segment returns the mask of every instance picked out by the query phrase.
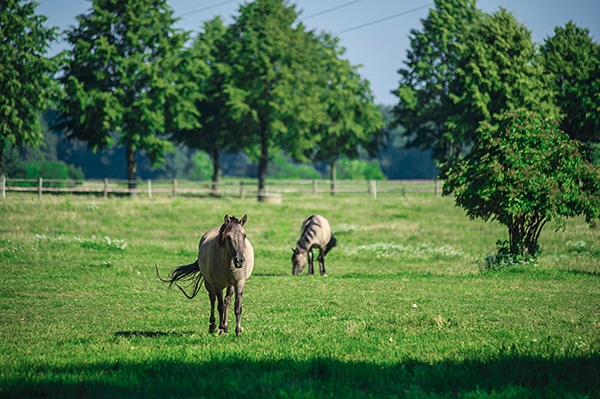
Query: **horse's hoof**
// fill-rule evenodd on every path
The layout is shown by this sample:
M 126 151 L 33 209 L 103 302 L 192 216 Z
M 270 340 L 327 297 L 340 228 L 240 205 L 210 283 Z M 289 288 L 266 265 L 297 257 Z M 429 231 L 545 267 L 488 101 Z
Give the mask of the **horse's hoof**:
M 237 327 L 236 330 L 236 336 L 239 337 L 240 337 L 242 332 L 242 328 L 241 327 Z
M 209 333 L 214 333 L 218 331 L 216 330 L 218 330 L 216 325 L 215 324 L 211 324 L 209 327 Z

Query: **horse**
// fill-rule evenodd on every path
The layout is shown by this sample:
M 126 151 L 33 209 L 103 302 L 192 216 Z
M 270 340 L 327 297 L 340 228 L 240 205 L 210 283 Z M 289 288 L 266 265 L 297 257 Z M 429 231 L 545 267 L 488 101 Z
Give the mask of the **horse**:
M 170 288 L 174 283 L 188 299 L 192 299 L 198 294 L 202 280 L 208 293 L 211 305 L 209 332 L 223 334 L 228 332 L 228 313 L 232 296 L 235 292 L 235 301 L 234 310 L 236 318 L 236 334 L 239 338 L 241 334 L 242 297 L 246 282 L 252 272 L 254 264 L 254 253 L 253 248 L 245 233 L 243 227 L 247 221 L 247 214 L 239 220 L 232 216 L 225 215 L 223 224 L 219 227 L 215 227 L 207 231 L 200 239 L 197 260 L 191 264 L 176 267 L 167 279 L 161 278 L 156 266 L 157 277 L 162 281 L 169 283 Z M 186 287 L 192 287 L 192 293 L 188 294 L 178 283 L 184 281 L 189 283 Z M 218 303 L 219 321 L 218 329 L 215 323 L 215 299 Z M 223 289 L 226 289 L 225 299 L 223 295 Z
M 292 271 L 293 275 L 299 275 L 307 264 L 307 256 L 309 265 L 308 274 L 310 275 L 314 274 L 313 259 L 312 248 L 319 248 L 318 262 L 319 261 L 320 275 L 326 275 L 324 260 L 326 254 L 337 244 L 337 240 L 332 233 L 330 225 L 326 218 L 320 215 L 313 215 L 304 220 L 302 225 L 300 238 L 295 249 L 293 249 L 292 263 L 293 267 Z

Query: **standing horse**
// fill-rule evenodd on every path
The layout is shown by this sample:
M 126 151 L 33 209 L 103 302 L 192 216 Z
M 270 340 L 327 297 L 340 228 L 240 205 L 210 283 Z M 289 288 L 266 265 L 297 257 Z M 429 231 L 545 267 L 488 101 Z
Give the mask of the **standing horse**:
M 247 220 L 247 215 L 242 216 L 241 220 L 225 215 L 223 224 L 219 227 L 212 228 L 203 235 L 199 243 L 198 258 L 194 263 L 175 268 L 168 279 L 161 278 L 156 267 L 157 277 L 164 282 L 168 282 L 170 286 L 174 284 L 190 299 L 196 296 L 203 280 L 211 302 L 210 324 L 209 332 L 228 333 L 228 313 L 232 296 L 235 291 L 235 303 L 234 310 L 236 318 L 236 333 L 239 337 L 242 330 L 241 326 L 242 298 L 245 284 L 253 269 L 254 261 L 253 247 L 247 238 L 243 227 Z M 185 281 L 189 282 L 188 287 L 193 287 L 191 295 L 188 295 L 178 282 Z M 217 330 L 215 322 L 215 299 L 217 300 L 220 323 Z M 223 289 L 226 289 L 226 295 L 223 299 Z
M 309 264 L 308 275 L 314 274 L 313 257 L 312 248 L 319 248 L 319 254 L 318 258 L 320 271 L 320 275 L 326 275 L 324 260 L 325 255 L 337 244 L 337 241 L 332 233 L 330 225 L 326 218 L 320 215 L 313 215 L 304 220 L 302 226 L 300 239 L 298 240 L 296 249 L 292 249 L 293 251 L 292 261 L 293 267 L 292 271 L 294 275 L 299 275 L 307 264 L 307 255 Z

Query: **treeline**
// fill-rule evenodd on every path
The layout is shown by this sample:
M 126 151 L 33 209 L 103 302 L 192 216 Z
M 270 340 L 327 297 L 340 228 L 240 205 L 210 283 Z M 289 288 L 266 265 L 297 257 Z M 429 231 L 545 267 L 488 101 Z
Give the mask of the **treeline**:
M 40 176 L 50 179 L 101 179 L 105 178 L 118 179 L 126 179 L 125 150 L 123 146 L 116 146 L 93 152 L 84 142 L 74 139 L 66 139 L 62 131 L 47 127 L 55 124 L 57 116 L 56 111 L 50 111 L 44 114 L 43 123 L 43 143 L 38 147 L 27 147 L 19 150 L 12 147 L 4 153 L 6 175 L 15 178 L 36 178 Z M 389 129 L 385 144 L 372 159 L 363 153 L 356 159 L 341 158 L 337 163 L 337 179 L 433 179 L 439 172 L 429 153 L 413 149 L 406 149 L 401 128 Z M 166 154 L 164 164 L 158 167 L 153 166 L 142 152 L 138 162 L 138 175 L 140 179 L 184 179 L 204 181 L 213 179 L 213 164 L 210 156 L 202 150 L 195 150 L 181 144 L 174 147 L 174 151 Z M 280 150 L 272 156 L 267 169 L 267 175 L 271 178 L 302 179 L 321 179 L 330 177 L 329 165 L 323 162 L 301 163 L 295 161 Z M 257 165 L 245 153 L 233 153 L 222 151 L 220 155 L 222 175 L 230 177 L 257 177 Z M 383 106 L 384 116 L 391 116 L 391 107 Z

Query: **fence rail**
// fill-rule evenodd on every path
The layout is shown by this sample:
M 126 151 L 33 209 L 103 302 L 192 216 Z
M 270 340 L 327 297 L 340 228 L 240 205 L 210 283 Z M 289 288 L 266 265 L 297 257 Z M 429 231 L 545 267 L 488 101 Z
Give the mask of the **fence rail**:
M 169 195 L 175 197 L 179 195 L 196 196 L 213 196 L 218 195 L 244 198 L 250 195 L 259 195 L 256 179 L 223 180 L 219 182 L 178 180 L 141 180 L 133 181 L 116 179 L 88 180 L 26 179 L 17 179 L 0 177 L 1 198 L 6 198 L 7 192 L 27 192 L 36 193 L 40 199 L 44 193 L 63 193 L 100 195 L 104 197 L 122 195 L 147 195 L 150 199 L 155 195 Z M 437 196 L 440 192 L 439 180 L 339 180 L 335 181 L 327 180 L 282 180 L 276 179 L 267 181 L 266 194 L 280 195 L 285 194 L 311 194 L 315 195 L 326 194 L 367 194 L 374 198 L 379 194 L 392 193 L 403 195 L 418 193 L 430 193 Z

